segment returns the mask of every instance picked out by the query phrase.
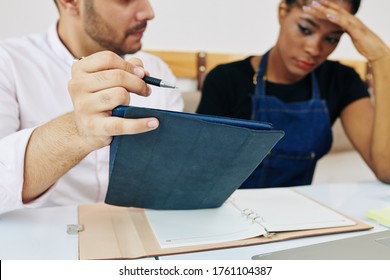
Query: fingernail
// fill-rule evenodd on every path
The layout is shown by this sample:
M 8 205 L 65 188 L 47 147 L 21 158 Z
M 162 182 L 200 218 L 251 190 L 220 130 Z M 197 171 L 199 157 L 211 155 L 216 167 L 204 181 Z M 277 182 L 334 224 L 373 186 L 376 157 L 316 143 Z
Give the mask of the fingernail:
M 332 14 L 327 14 L 326 16 L 329 20 L 333 20 L 337 18 L 337 16 Z
M 147 124 L 149 128 L 156 128 L 158 125 L 158 121 L 156 120 L 151 120 L 150 122 L 149 120 Z
M 143 68 L 139 67 L 135 67 L 134 70 L 134 74 L 139 77 L 142 78 L 145 76 L 145 72 Z
M 76 62 L 81 60 L 85 57 L 76 57 L 78 58 L 74 58 L 73 61 L 74 62 Z
M 312 5 L 318 7 L 322 6 L 321 5 L 320 3 L 316 1 L 312 1 Z
M 303 11 L 308 12 L 312 11 L 312 8 L 310 6 L 306 6 L 306 5 L 302 7 Z
M 147 96 L 150 96 L 152 92 L 152 88 L 148 85 L 147 86 Z

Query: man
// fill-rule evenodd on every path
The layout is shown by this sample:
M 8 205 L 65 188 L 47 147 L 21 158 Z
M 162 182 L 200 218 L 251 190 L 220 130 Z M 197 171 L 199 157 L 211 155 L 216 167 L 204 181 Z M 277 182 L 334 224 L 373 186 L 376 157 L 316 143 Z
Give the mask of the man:
M 152 118 L 129 120 L 111 117 L 111 110 L 119 105 L 129 105 L 174 110 L 182 110 L 183 104 L 180 93 L 175 90 L 153 88 L 153 92 L 141 79 L 149 74 L 174 83 L 174 78 L 167 66 L 155 57 L 139 51 L 142 45 L 141 40 L 149 20 L 153 19 L 154 13 L 148 0 L 121 1 L 117 0 L 55 0 L 60 15 L 57 25 L 51 27 L 45 35 L 31 35 L 23 38 L 0 41 L 0 213 L 24 207 L 37 207 L 43 205 L 59 205 L 96 202 L 104 199 L 108 183 L 108 147 L 114 135 L 141 133 L 156 129 L 159 120 Z M 126 56 L 135 53 L 140 60 Z M 75 58 L 84 58 L 75 62 Z

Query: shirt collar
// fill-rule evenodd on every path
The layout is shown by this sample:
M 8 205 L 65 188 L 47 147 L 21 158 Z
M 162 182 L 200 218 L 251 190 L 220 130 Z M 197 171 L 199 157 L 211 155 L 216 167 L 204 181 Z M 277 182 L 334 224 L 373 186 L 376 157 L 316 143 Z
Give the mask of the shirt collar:
M 73 56 L 65 46 L 60 39 L 57 30 L 57 24 L 59 23 L 55 22 L 57 23 L 52 24 L 48 31 L 48 40 L 49 44 L 53 51 L 60 59 L 60 60 L 64 62 L 70 66 L 73 64 L 74 58 Z

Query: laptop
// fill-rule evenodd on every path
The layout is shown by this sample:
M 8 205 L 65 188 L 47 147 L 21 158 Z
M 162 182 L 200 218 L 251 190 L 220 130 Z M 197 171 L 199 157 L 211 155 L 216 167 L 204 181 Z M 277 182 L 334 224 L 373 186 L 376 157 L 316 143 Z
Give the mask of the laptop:
M 385 231 L 366 234 L 359 236 L 321 243 L 269 253 L 256 255 L 251 258 L 254 260 L 293 260 L 291 259 L 300 260 L 390 260 L 390 230 L 385 230 Z

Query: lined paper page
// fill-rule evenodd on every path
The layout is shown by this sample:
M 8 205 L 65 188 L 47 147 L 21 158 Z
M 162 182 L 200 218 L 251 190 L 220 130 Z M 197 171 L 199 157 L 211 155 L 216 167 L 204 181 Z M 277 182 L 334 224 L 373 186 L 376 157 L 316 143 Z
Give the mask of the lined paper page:
M 272 188 L 268 189 L 246 189 L 235 192 L 229 201 L 219 208 L 213 209 L 191 210 L 144 210 L 153 231 L 162 248 L 167 248 L 224 242 L 244 239 L 264 235 L 268 232 L 279 232 L 326 228 L 355 225 L 355 222 L 305 196 L 288 188 Z M 255 222 L 243 215 L 248 210 L 255 213 L 252 217 L 258 217 Z
M 334 227 L 354 225 L 356 223 L 331 209 L 324 206 L 311 199 L 306 197 L 295 191 L 288 188 L 269 188 L 271 189 L 251 190 L 244 190 L 234 193 L 233 198 L 236 204 L 242 207 L 251 209 L 259 215 L 262 219 L 261 223 L 267 230 L 271 232 L 299 230 Z
M 159 241 L 161 248 L 167 248 L 205 244 L 210 244 L 244 239 L 262 235 L 265 233 L 264 229 L 259 225 L 248 220 L 232 203 L 228 202 L 219 208 L 212 209 L 192 210 L 145 210 L 146 215 L 157 239 Z

